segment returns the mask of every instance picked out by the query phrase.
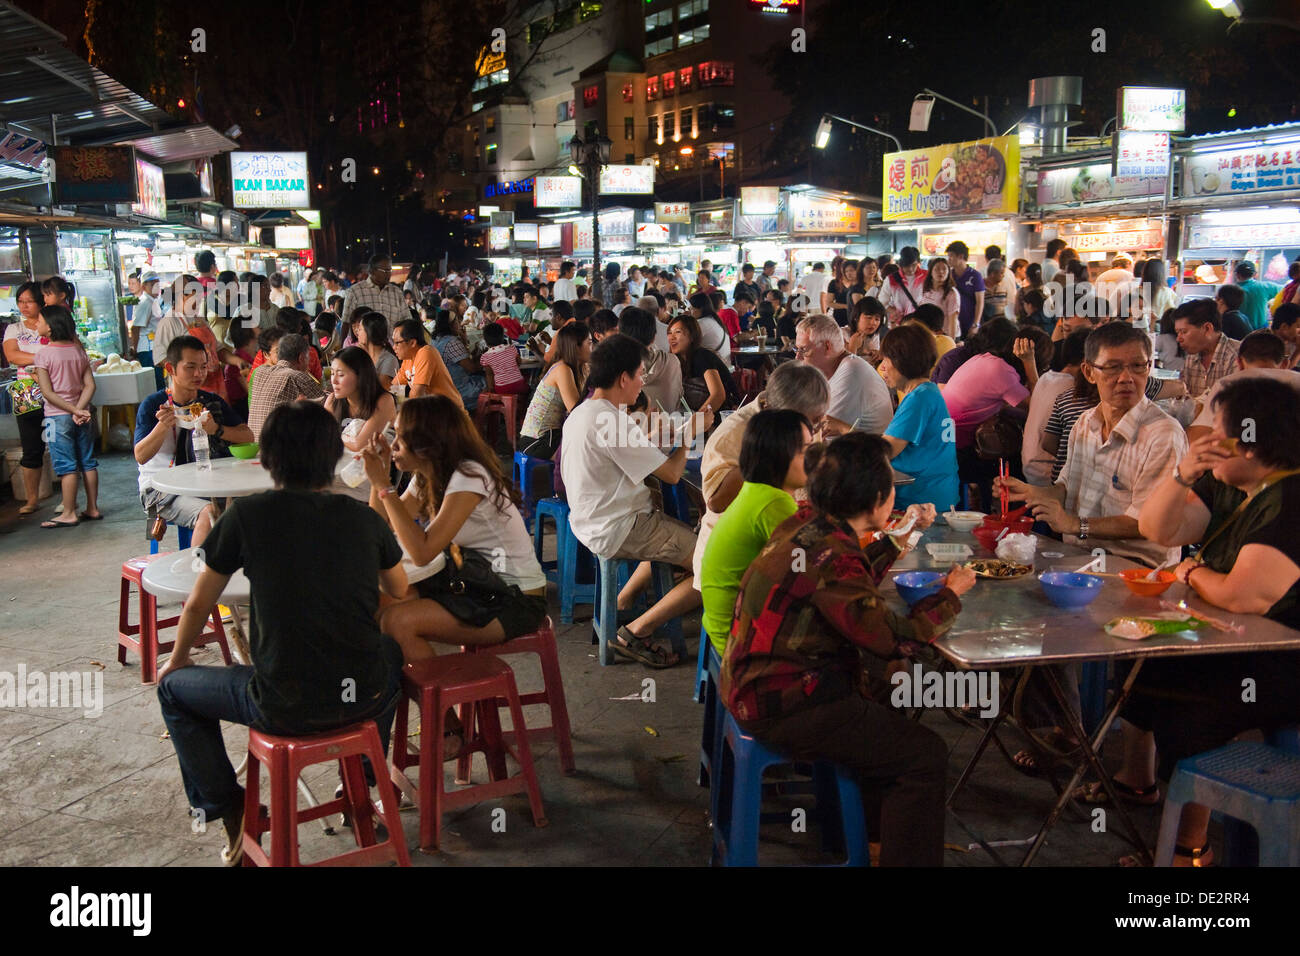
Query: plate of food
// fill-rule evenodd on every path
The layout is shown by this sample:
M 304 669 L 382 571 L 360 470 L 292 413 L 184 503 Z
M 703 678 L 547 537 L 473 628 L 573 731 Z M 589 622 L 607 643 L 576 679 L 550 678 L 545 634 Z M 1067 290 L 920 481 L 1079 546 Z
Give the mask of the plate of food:
M 958 149 L 953 155 L 955 174 L 949 211 L 982 211 L 996 204 L 1006 182 L 1006 163 L 1001 153 L 990 144 L 973 144 Z
M 1194 616 L 1181 612 L 1165 612 L 1157 614 L 1139 617 L 1117 617 L 1104 624 L 1104 631 L 1111 636 L 1127 640 L 1143 640 L 1151 636 L 1173 634 L 1196 630 L 1206 626 L 1206 622 Z
M 185 405 L 174 405 L 177 424 L 182 428 L 193 429 L 206 410 L 205 406 L 201 403 L 196 401 Z
M 1023 577 L 1030 574 L 1032 570 L 1030 566 L 1016 562 L 1000 559 L 978 559 L 967 563 L 965 567 L 973 571 L 979 577 L 994 579 L 1011 579 Z

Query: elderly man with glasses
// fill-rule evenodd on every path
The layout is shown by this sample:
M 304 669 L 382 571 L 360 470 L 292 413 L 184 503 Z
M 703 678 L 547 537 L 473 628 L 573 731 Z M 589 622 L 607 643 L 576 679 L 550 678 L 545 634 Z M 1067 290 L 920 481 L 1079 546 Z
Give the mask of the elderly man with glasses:
M 863 359 L 846 351 L 843 332 L 833 319 L 824 315 L 813 315 L 800 322 L 796 329 L 794 354 L 797 361 L 814 366 L 829 382 L 829 399 L 823 432 L 829 438 L 854 429 L 880 435 L 893 418 L 893 405 L 888 386 L 872 366 Z
M 1085 548 L 1100 547 L 1152 567 L 1178 562 L 1180 551 L 1143 538 L 1137 526 L 1141 505 L 1187 451 L 1188 442 L 1182 427 L 1144 395 L 1150 370 L 1151 348 L 1149 336 L 1123 322 L 1112 322 L 1094 329 L 1086 339 L 1083 374 L 1097 389 L 1101 403 L 1079 417 L 1071 432 L 1066 463 L 1053 486 L 1035 487 L 1013 478 L 995 481 L 1006 486 L 1013 500 L 1028 502 L 1035 517 L 1063 535 L 1065 541 Z
M 406 304 L 403 290 L 389 281 L 392 270 L 391 261 L 387 256 L 376 255 L 369 260 L 369 270 L 366 278 L 346 289 L 342 321 L 347 328 L 353 312 L 360 305 L 385 315 L 391 329 L 400 321 L 410 317 L 411 313 Z

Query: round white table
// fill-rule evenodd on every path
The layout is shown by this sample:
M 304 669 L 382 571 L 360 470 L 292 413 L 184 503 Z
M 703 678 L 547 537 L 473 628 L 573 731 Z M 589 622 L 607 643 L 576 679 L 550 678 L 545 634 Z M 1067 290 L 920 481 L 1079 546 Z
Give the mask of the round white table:
M 155 489 L 166 494 L 183 495 L 205 498 L 223 498 L 247 496 L 273 490 L 274 484 L 271 474 L 262 465 L 258 459 L 245 460 L 233 458 L 218 458 L 211 461 L 211 470 L 201 472 L 194 462 L 172 467 L 154 474 L 151 480 Z M 335 469 L 336 475 L 353 459 L 353 453 L 345 452 Z
M 176 552 L 162 555 L 150 562 L 142 574 L 142 582 L 146 591 L 158 597 L 174 600 L 189 598 L 200 572 L 207 566 L 195 553 L 201 549 L 191 548 Z M 251 585 L 242 570 L 237 570 L 231 577 L 220 597 L 223 603 L 248 604 L 251 597 Z

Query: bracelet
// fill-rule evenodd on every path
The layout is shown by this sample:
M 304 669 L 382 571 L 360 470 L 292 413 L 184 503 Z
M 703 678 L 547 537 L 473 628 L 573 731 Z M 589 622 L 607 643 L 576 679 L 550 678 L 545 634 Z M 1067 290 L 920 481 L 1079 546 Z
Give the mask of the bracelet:
M 394 495 L 398 492 L 394 486 L 391 485 L 387 487 L 378 490 L 377 494 L 380 499 L 384 499 L 390 495 Z

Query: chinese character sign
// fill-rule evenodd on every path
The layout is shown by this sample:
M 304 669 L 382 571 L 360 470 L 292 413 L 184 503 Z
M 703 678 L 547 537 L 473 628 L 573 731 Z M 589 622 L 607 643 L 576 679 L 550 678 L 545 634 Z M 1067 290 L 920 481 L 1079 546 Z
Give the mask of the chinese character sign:
M 982 213 L 998 216 L 1018 212 L 1020 180 L 1018 139 L 1013 137 L 998 138 L 885 154 L 883 220 L 907 220 Z
M 1187 196 L 1236 194 L 1300 188 L 1300 149 L 1278 148 L 1226 150 L 1190 156 L 1183 163 L 1183 194 Z
M 541 208 L 580 208 L 582 204 L 581 197 L 581 181 L 578 177 L 568 176 L 536 176 L 534 182 L 534 206 Z
M 655 221 L 663 223 L 680 223 L 689 224 L 691 220 L 690 215 L 690 204 L 686 202 L 655 202 Z
M 797 234 L 859 234 L 861 230 L 861 209 L 830 200 L 808 199 L 796 196 L 791 200 L 791 232 Z

